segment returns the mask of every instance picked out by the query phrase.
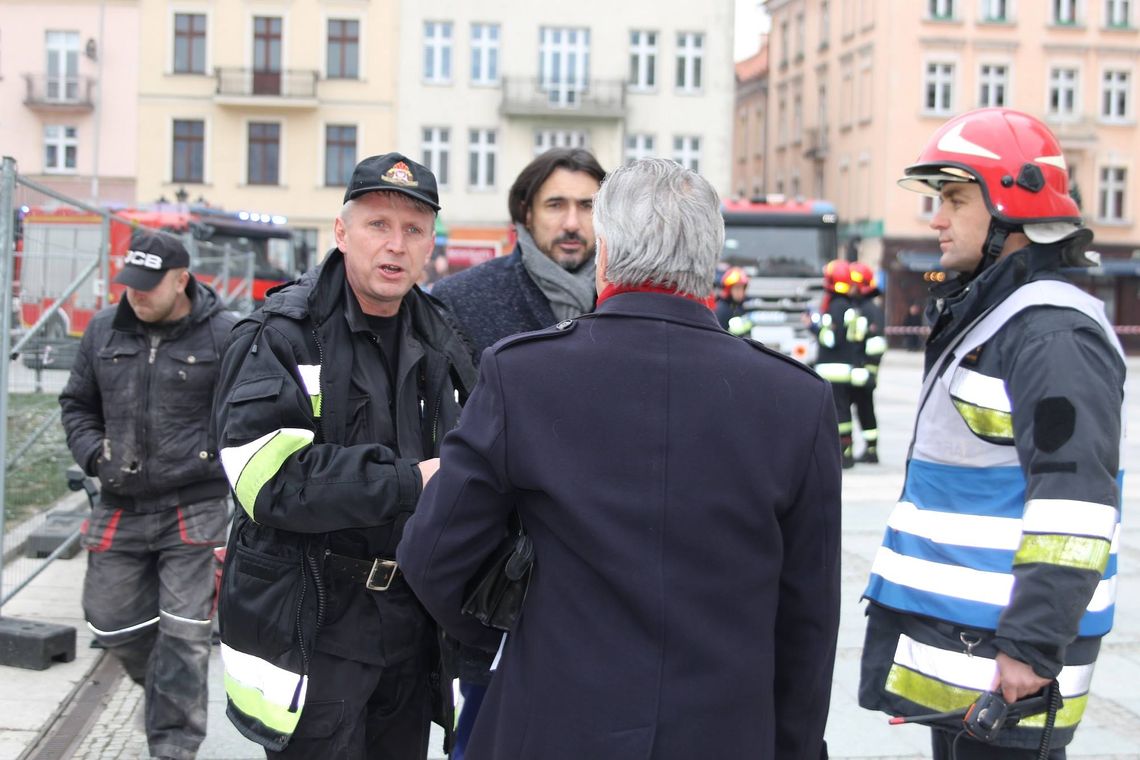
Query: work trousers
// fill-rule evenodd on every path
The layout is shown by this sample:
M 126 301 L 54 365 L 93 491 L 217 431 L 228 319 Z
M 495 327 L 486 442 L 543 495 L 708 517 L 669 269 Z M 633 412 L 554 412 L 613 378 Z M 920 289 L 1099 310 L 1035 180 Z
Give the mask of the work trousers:
M 932 742 L 933 760 L 1035 760 L 1038 755 L 1038 749 L 1017 749 L 997 746 L 976 740 L 960 731 L 953 731 L 935 728 L 932 732 Z M 1048 760 L 1066 760 L 1066 749 L 1062 747 L 1050 750 Z
M 865 433 L 869 431 L 877 431 L 877 421 L 873 399 L 874 385 L 850 386 L 850 400 L 854 406 L 860 429 Z
M 89 555 L 83 593 L 84 616 L 98 641 L 121 662 L 128 675 L 145 689 L 144 720 L 150 754 L 156 756 L 193 760 L 206 732 L 207 678 L 215 594 L 215 560 L 212 549 L 224 543 L 228 503 L 222 498 L 150 513 L 138 513 L 109 506 L 95 506 L 84 528 L 82 542 Z

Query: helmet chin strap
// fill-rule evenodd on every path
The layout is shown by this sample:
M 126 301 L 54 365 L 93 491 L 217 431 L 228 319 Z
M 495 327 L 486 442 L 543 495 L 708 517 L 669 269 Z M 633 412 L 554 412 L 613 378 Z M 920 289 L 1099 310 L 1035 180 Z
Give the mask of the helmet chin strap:
M 988 232 L 982 248 L 982 256 L 975 269 L 969 276 L 968 281 L 974 280 L 999 259 L 1007 239 L 1010 234 L 1017 231 L 1017 228 L 1001 223 L 995 217 L 991 217 Z

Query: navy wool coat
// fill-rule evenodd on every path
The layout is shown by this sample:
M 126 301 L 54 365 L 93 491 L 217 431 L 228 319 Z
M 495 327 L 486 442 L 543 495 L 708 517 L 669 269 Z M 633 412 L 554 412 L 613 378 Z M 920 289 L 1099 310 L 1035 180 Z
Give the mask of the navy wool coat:
M 443 440 L 441 470 L 430 482 L 405 530 L 397 555 L 406 579 L 435 618 L 458 640 L 494 649 L 500 637 L 459 612 L 466 585 L 501 538 L 509 512 L 517 507 L 535 546 L 535 564 L 528 595 L 479 714 L 469 749 L 469 760 L 686 760 L 735 756 L 819 760 L 828 707 L 839 612 L 840 454 L 831 393 L 819 377 L 791 360 L 722 331 L 711 311 L 693 301 L 662 293 L 624 293 L 605 299 L 596 312 L 542 331 L 504 339 L 483 354 L 480 379 L 456 428 Z

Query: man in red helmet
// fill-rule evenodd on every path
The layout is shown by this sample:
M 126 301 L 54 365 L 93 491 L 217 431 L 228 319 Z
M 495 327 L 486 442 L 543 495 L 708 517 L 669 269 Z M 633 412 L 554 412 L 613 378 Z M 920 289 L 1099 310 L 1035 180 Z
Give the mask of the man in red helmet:
M 870 600 L 860 688 L 860 705 L 896 715 L 916 716 L 964 708 L 989 689 L 1010 702 L 1041 692 L 1064 705 L 1052 715 L 1051 758 L 1062 758 L 1085 708 L 1096 655 L 1113 619 L 1121 479 L 1118 466 L 1125 369 L 1120 346 L 1099 302 L 1066 281 L 1060 269 L 1085 264 L 1091 237 L 1069 192 L 1065 160 L 1055 136 L 1036 118 L 1006 109 L 982 109 L 957 116 L 937 131 L 899 184 L 941 197 L 942 203 L 930 226 L 938 233 L 942 268 L 957 275 L 935 291 L 925 365 L 926 373 L 902 496 L 891 517 L 864 596 Z M 1032 758 L 1050 738 L 1047 715 L 1039 714 L 997 731 L 990 744 L 962 733 L 962 720 L 937 722 L 933 731 L 934 758 Z
M 735 335 L 742 336 L 750 335 L 752 325 L 743 306 L 746 295 L 746 290 L 749 280 L 747 273 L 741 267 L 730 267 L 725 271 L 720 280 L 721 288 L 716 298 L 715 313 L 721 327 Z
M 874 396 L 880 364 L 887 347 L 887 341 L 883 334 L 884 312 L 876 300 L 880 293 L 874 273 L 870 266 L 860 261 L 853 261 L 850 265 L 852 285 L 861 321 L 859 332 L 863 339 L 860 343 L 862 361 L 852 370 L 851 399 L 857 416 L 864 445 L 863 450 L 857 461 L 862 463 L 875 464 L 879 462 L 877 451 L 878 437 L 877 417 L 874 405 Z
M 842 467 L 846 469 L 854 466 L 852 408 L 851 390 L 853 372 L 861 363 L 862 345 L 865 335 L 865 323 L 856 307 L 850 262 L 837 258 L 824 267 L 824 294 L 819 313 L 812 315 L 812 328 L 817 337 L 818 345 L 816 372 L 830 384 L 834 398 L 842 456 Z

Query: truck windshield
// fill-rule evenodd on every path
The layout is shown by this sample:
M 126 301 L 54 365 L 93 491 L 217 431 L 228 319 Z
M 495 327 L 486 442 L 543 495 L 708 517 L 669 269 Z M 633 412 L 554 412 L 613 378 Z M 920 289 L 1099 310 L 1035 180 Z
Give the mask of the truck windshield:
M 792 227 L 788 226 L 772 227 L 727 225 L 726 230 L 725 245 L 722 257 L 729 265 L 741 266 L 754 275 L 773 277 L 810 277 L 819 275 L 823 266 L 835 253 L 834 229 L 818 227 Z

